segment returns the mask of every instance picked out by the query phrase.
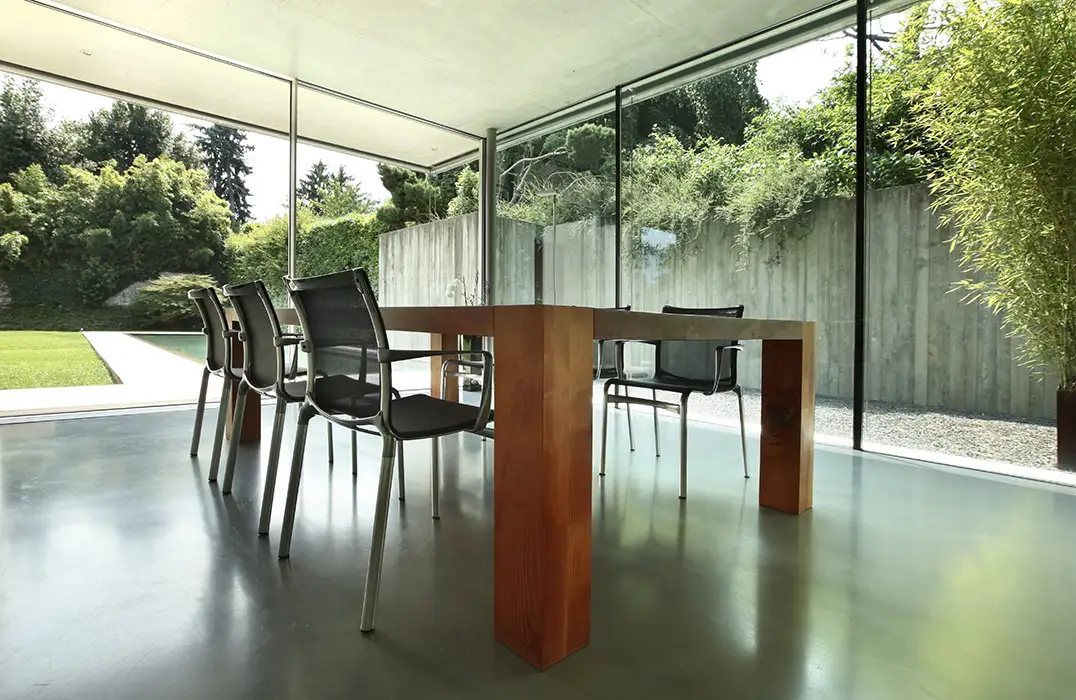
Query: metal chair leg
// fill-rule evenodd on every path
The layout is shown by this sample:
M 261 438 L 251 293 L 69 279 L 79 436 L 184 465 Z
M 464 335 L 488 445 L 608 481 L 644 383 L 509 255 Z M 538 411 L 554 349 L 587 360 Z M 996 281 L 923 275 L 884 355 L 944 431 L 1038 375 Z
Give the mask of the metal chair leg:
M 687 458 L 688 454 L 687 445 L 687 429 L 688 395 L 681 396 L 680 417 L 680 488 L 679 499 L 686 499 L 687 491 Z
M 609 401 L 609 395 L 607 391 L 603 390 L 602 432 L 600 465 L 599 476 L 605 476 L 606 461 L 607 428 Z M 629 418 L 629 427 L 630 425 L 630 416 Z
M 633 427 L 630 407 L 630 403 L 626 403 L 625 408 L 628 426 L 629 443 L 630 451 L 635 452 L 635 444 L 633 432 Z M 626 387 L 625 389 L 625 397 L 628 393 Z
M 744 470 L 744 478 L 749 478 L 747 448 L 745 422 L 745 417 L 742 390 L 738 385 L 734 390 L 737 396 L 739 408 L 740 426 L 742 451 Z
M 312 408 L 304 403 L 300 409 L 296 432 L 289 485 L 278 553 L 278 558 L 288 558 L 290 554 L 290 549 L 297 507 L 298 494 L 307 433 L 309 423 L 315 412 Z
M 432 458 L 431 481 L 431 517 L 436 520 L 440 518 L 439 509 L 440 475 L 440 462 L 439 437 L 434 437 L 432 441 Z
M 351 431 L 351 445 L 352 467 L 353 475 L 358 475 L 357 443 L 357 434 L 355 431 Z
M 331 467 L 334 462 L 334 447 L 333 436 L 332 423 L 328 421 L 327 426 L 328 450 L 328 462 Z
M 221 493 L 226 495 L 231 493 L 240 440 L 238 439 L 241 433 L 245 412 L 246 400 L 250 389 L 246 381 L 240 381 L 233 418 L 232 435 L 230 442 L 225 468 L 225 473 Z
M 660 448 L 658 413 L 658 409 L 656 405 L 653 408 L 654 433 L 655 445 L 655 453 L 657 457 L 661 457 Z M 653 399 L 656 403 L 657 399 L 656 389 L 652 391 Z
M 195 423 L 190 452 L 191 457 L 197 456 L 198 452 L 208 387 L 209 378 L 211 373 L 208 368 L 204 368 L 202 376 L 198 400 L 196 410 Z
M 395 447 L 393 438 L 386 435 L 383 439 L 383 448 L 372 532 L 372 538 L 360 625 L 360 631 L 367 632 L 374 630 L 376 608 L 378 597 L 387 525 L 388 507 L 391 485 Z
M 225 377 L 220 401 L 210 470 L 208 480 L 214 483 L 217 479 L 226 423 L 227 403 L 230 397 L 231 382 Z M 233 436 L 233 439 L 238 439 L 238 436 Z
M 266 470 L 262 501 L 260 513 L 258 535 L 263 536 L 268 535 L 273 501 L 275 494 L 276 481 L 286 412 L 286 401 L 278 396 L 277 400 L 268 462 Z

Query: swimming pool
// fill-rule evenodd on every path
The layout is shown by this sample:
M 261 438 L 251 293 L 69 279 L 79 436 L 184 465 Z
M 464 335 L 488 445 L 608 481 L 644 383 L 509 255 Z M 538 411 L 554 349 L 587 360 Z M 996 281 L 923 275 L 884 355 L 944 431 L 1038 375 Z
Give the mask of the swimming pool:
M 205 336 L 201 333 L 129 333 L 128 335 L 174 353 L 188 358 L 202 363 L 205 359 Z

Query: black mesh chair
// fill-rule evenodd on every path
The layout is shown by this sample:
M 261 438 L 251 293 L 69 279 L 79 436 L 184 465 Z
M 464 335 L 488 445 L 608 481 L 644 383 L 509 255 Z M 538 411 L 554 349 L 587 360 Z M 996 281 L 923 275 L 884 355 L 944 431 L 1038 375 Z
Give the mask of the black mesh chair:
M 239 386 L 236 409 L 233 418 L 233 435 L 238 435 L 244 419 L 247 394 L 252 390 L 275 400 L 275 414 L 259 522 L 259 535 L 268 535 L 287 404 L 300 403 L 305 399 L 306 380 L 296 381 L 296 377 L 306 373 L 298 369 L 298 351 L 302 335 L 282 332 L 270 295 L 261 280 L 248 283 L 224 286 L 223 293 L 230 301 L 238 319 L 244 350 L 243 379 Z M 221 492 L 231 494 L 239 445 L 239 441 L 234 440 L 230 443 Z M 357 473 L 357 449 L 353 444 L 352 457 L 353 473 Z M 328 423 L 328 435 L 331 465 L 332 424 Z M 285 348 L 291 346 L 294 351 L 289 362 L 285 357 Z
M 382 435 L 382 456 L 372 532 L 372 539 L 360 627 L 365 632 L 373 629 L 377 602 L 395 450 L 398 441 L 436 438 L 445 435 L 482 428 L 488 423 L 491 398 L 490 383 L 486 382 L 479 407 L 451 402 L 423 394 L 400 395 L 392 391 L 392 364 L 400 361 L 439 356 L 479 355 L 484 359 L 483 371 L 488 377 L 493 363 L 489 352 L 459 351 L 395 351 L 390 348 L 380 311 L 364 270 L 350 270 L 316 277 L 289 280 L 289 287 L 304 333 L 303 348 L 308 354 L 308 377 L 305 400 L 300 409 L 279 554 L 281 558 L 289 557 L 308 422 L 316 414 L 348 429 L 372 428 Z
M 747 461 L 745 425 L 742 394 L 737 377 L 737 355 L 743 348 L 734 340 L 678 340 L 674 341 L 644 341 L 654 346 L 655 368 L 652 377 L 633 379 L 625 378 L 623 370 L 624 341 L 617 341 L 617 376 L 608 380 L 604 387 L 600 475 L 605 475 L 608 407 L 611 400 L 609 389 L 624 386 L 626 394 L 612 397 L 612 402 L 650 406 L 655 409 L 655 447 L 658 441 L 657 409 L 669 410 L 679 414 L 681 443 L 680 460 L 680 499 L 686 498 L 687 466 L 687 418 L 689 397 L 693 393 L 708 395 L 733 391 L 738 399 L 744 471 L 744 477 L 749 478 Z M 661 313 L 719 316 L 742 318 L 744 310 L 742 306 L 719 308 L 686 308 L 665 306 Z M 657 390 L 680 394 L 679 404 L 658 400 Z M 626 392 L 628 388 L 651 389 L 652 398 L 632 396 Z
M 232 368 L 231 338 L 237 334 L 229 329 L 224 312 L 214 288 L 208 287 L 188 291 L 188 297 L 195 303 L 203 322 L 203 333 L 206 339 L 206 357 L 196 411 L 195 424 L 190 453 L 192 457 L 198 454 L 209 376 L 216 375 L 224 380 L 221 396 L 209 475 L 209 481 L 216 482 L 226 422 L 226 407 L 232 385 L 242 378 L 242 369 Z

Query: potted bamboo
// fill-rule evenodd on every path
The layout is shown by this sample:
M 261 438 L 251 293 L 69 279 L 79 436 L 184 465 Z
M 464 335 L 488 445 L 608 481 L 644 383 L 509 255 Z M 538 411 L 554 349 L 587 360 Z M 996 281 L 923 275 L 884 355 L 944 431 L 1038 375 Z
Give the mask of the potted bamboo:
M 990 2 L 974 1 L 947 5 L 940 12 L 942 40 L 925 49 L 917 65 L 925 71 L 922 98 L 912 111 L 927 140 L 943 155 L 931 176 L 936 205 L 956 230 L 951 244 L 970 277 L 962 285 L 970 298 L 1003 315 L 1011 334 L 1022 339 L 1028 364 L 1055 372 L 1060 380 L 1056 398 L 1058 465 L 1076 471 L 1076 125 L 1071 106 L 1076 99 L 1076 44 L 1058 38 L 1076 36 L 1076 16 L 1068 3 L 1003 0 Z

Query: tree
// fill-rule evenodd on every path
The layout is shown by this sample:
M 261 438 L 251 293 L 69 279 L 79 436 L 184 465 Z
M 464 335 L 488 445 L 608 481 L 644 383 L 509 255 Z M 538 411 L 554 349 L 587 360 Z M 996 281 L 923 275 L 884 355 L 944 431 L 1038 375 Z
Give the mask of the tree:
M 455 195 L 455 187 L 458 170 L 450 171 L 436 175 L 422 175 L 410 170 L 396 166 L 378 163 L 377 169 L 383 185 L 391 193 L 391 199 L 380 207 L 377 213 L 378 219 L 386 226 L 386 230 L 393 230 L 416 224 L 425 223 L 443 218 L 447 213 L 448 204 Z
M 239 226 L 251 219 L 251 211 L 248 199 L 250 193 L 244 178 L 252 172 L 250 167 L 246 162 L 246 154 L 254 148 L 246 143 L 247 134 L 233 128 L 217 124 L 206 127 L 197 126 L 198 135 L 195 142 L 202 153 L 204 166 L 208 174 L 213 191 L 228 204 L 232 212 L 233 224 Z
M 191 169 L 199 165 L 197 154 L 184 134 L 175 134 L 171 118 L 166 113 L 131 103 L 117 101 L 109 108 L 99 110 L 91 114 L 81 130 L 80 155 L 99 169 L 110 161 L 114 161 L 116 169 L 123 172 L 132 166 L 136 158 L 141 154 L 151 161 L 164 155 L 182 163 Z
M 478 211 L 480 180 L 478 172 L 472 168 L 468 167 L 460 171 L 456 181 L 456 196 L 450 201 L 446 211 L 448 216 L 457 216 Z
M 334 218 L 352 214 L 364 214 L 371 213 L 375 207 L 375 202 L 356 185 L 350 182 L 350 176 L 347 181 L 342 182 L 334 176 L 327 187 L 321 191 L 320 201 L 313 203 L 313 209 L 317 215 L 329 218 Z
M 15 174 L 10 184 L 0 185 L 0 224 L 25 239 L 4 238 L 5 257 L 17 248 L 17 258 L 6 265 L 24 273 L 49 278 L 76 291 L 86 306 L 95 306 L 129 284 L 168 272 L 194 272 L 218 276 L 224 268 L 224 240 L 229 230 L 230 213 L 226 204 L 209 189 L 205 172 L 164 157 L 150 161 L 140 155 L 124 174 L 108 164 L 97 173 L 64 165 L 59 183 L 51 182 L 37 164 Z
M 53 144 L 48 124 L 48 114 L 43 104 L 42 92 L 36 81 L 28 80 L 17 81 L 13 78 L 7 77 L 0 92 L 0 182 L 7 182 L 12 174 L 36 163 L 48 166 L 54 164 Z
M 330 184 L 338 185 L 342 187 L 346 187 L 354 184 L 354 180 L 352 176 L 347 173 L 345 167 L 341 165 L 338 169 L 329 179 Z
M 689 148 L 702 139 L 710 138 L 737 145 L 744 143 L 746 128 L 756 116 L 766 111 L 768 104 L 758 89 L 756 64 L 751 63 L 639 102 L 625 109 L 622 123 L 624 143 L 633 146 L 641 144 L 651 137 L 655 130 L 673 135 Z
M 319 160 L 308 170 L 306 175 L 298 182 L 296 189 L 296 196 L 299 203 L 311 207 L 316 203 L 320 202 L 323 194 L 329 184 L 332 177 L 328 171 L 328 167 L 323 161 Z
M 1072 107 L 1076 102 L 1076 0 L 963 0 L 941 8 L 943 41 L 938 42 L 924 57 L 933 70 L 921 105 L 915 110 L 926 137 L 933 146 L 948 153 L 931 180 L 938 206 L 956 227 L 952 247 L 972 276 L 963 285 L 971 297 L 1004 314 L 1007 327 L 1024 339 L 1026 355 L 1034 365 L 1057 367 L 1062 390 L 1076 390 L 1076 128 Z

